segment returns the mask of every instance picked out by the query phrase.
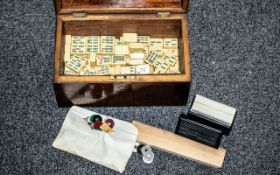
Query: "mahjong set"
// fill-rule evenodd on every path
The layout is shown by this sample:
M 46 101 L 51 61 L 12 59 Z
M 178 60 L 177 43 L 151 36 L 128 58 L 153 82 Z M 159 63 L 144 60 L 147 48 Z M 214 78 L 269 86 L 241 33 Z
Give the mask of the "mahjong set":
M 56 11 L 57 13 L 55 54 L 54 63 L 54 89 L 58 106 L 82 105 L 91 106 L 163 106 L 173 106 L 184 105 L 187 103 L 190 84 L 191 82 L 191 73 L 189 43 L 189 39 L 186 14 L 188 5 L 188 0 L 166 0 L 162 1 L 154 0 L 110 0 L 100 0 L 96 1 L 88 0 L 79 1 L 67 0 L 55 0 Z
M 189 0 L 166 0 L 162 1 L 154 0 L 84 0 L 80 1 L 66 0 L 54 0 L 57 16 L 56 39 L 54 65 L 54 89 L 58 106 L 67 107 L 75 105 L 90 106 L 179 106 L 187 104 L 191 80 L 191 74 L 187 13 Z M 229 135 L 236 112 L 233 108 L 196 96 L 188 113 L 180 115 L 175 134 L 133 120 L 133 124 L 138 130 L 137 142 L 150 146 L 216 167 L 222 167 L 226 151 L 218 146 L 223 135 Z M 97 114 L 85 118 L 92 130 L 101 130 L 103 135 L 113 133 L 116 128 L 113 120 L 107 118 L 103 121 Z M 142 153 L 146 162 L 150 163 L 155 155 L 145 147 Z
M 150 36 L 138 36 L 137 33 L 124 33 L 119 39 L 114 36 L 75 36 L 67 35 L 66 37 L 64 61 L 65 65 L 64 72 L 65 75 L 85 75 L 89 76 L 100 75 L 124 75 L 147 74 L 179 74 L 180 72 L 179 68 L 178 49 L 178 38 L 150 38 Z

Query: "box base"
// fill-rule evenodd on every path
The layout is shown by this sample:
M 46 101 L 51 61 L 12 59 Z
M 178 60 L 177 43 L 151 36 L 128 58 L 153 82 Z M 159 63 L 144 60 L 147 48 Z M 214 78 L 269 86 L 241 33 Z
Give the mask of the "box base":
M 190 83 L 186 82 L 181 83 L 55 83 L 54 88 L 56 96 L 57 103 L 59 107 L 67 107 L 75 105 L 84 106 L 110 106 L 114 107 L 123 106 L 179 106 L 186 105 L 188 99 L 190 87 Z

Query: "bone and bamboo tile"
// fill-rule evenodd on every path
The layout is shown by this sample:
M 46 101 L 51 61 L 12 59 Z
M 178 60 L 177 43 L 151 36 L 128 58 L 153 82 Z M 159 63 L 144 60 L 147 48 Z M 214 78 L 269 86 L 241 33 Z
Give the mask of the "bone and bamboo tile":
M 84 36 L 72 36 L 71 49 L 71 53 L 74 54 L 81 54 L 85 53 L 86 47 L 86 37 Z
M 164 45 L 163 43 L 164 48 L 176 48 L 174 49 L 178 48 L 178 39 L 176 38 L 164 38 Z
M 123 36 L 122 41 L 127 42 L 133 42 L 131 43 L 136 42 L 137 42 L 138 38 L 138 37 L 137 33 L 123 33 Z
M 142 74 L 140 75 L 149 74 L 180 74 L 179 56 L 178 47 L 178 38 L 153 38 L 149 36 L 140 36 L 136 33 L 123 33 L 121 37 L 117 38 L 114 36 L 77 36 L 65 35 L 64 63 L 64 74 L 67 75 L 93 76 L 104 75 L 128 75 Z

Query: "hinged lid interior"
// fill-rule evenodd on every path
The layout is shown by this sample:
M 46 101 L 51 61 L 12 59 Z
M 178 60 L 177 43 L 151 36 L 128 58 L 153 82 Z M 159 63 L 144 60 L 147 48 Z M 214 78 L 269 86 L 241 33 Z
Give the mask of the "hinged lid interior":
M 98 13 L 155 13 L 159 12 L 182 13 L 186 13 L 188 6 L 188 0 L 55 0 L 56 10 L 58 14 L 72 13 L 75 12 Z

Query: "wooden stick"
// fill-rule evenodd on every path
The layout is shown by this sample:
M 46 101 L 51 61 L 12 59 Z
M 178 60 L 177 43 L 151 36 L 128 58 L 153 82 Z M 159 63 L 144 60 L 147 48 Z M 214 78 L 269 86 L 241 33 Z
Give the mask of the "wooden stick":
M 138 129 L 138 136 L 137 141 L 143 144 L 146 144 L 158 149 L 180 156 L 189 159 L 215 167 L 219 168 L 222 167 L 226 151 L 225 149 L 221 148 L 216 149 L 203 144 L 197 142 L 187 138 L 182 137 L 173 133 L 157 128 L 135 121 L 133 121 L 134 126 Z

